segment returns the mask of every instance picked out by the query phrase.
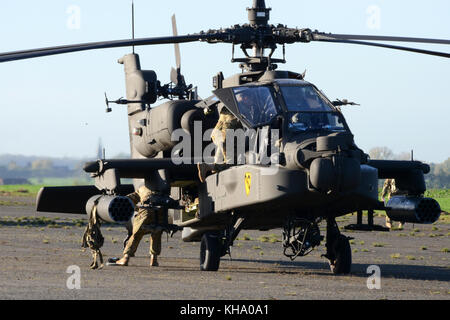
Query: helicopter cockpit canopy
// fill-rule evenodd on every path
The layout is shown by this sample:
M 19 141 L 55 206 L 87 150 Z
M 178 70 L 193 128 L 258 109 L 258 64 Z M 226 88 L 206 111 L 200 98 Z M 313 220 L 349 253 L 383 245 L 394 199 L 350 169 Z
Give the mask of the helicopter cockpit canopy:
M 232 89 L 235 96 L 239 112 L 244 119 L 247 120 L 252 127 L 256 127 L 268 123 L 273 120 L 278 113 L 270 88 L 266 86 L 251 86 L 247 87 L 239 87 Z
M 289 119 L 288 127 L 290 131 L 296 132 L 300 132 L 316 130 L 325 130 L 335 132 L 343 132 L 347 130 L 341 118 L 338 114 L 329 112 L 289 112 L 288 114 L 290 118 Z
M 244 127 L 249 128 L 255 128 L 271 124 L 276 117 L 282 112 L 279 103 L 274 94 L 274 88 L 269 84 L 265 85 L 248 85 L 224 88 L 218 89 L 213 92 L 226 107 L 229 111 L 237 117 Z
M 309 84 L 304 85 L 280 85 L 280 89 L 286 106 L 288 117 L 288 127 L 290 131 L 297 132 L 301 132 L 315 130 L 324 130 L 336 132 L 340 132 L 347 131 L 341 114 L 335 111 L 336 110 L 316 88 Z
M 300 132 L 314 130 L 323 130 L 337 132 L 348 130 L 342 115 L 322 93 L 311 84 L 307 82 L 295 80 L 278 80 L 262 85 L 247 85 L 218 89 L 213 92 L 224 104 L 242 123 L 246 128 L 254 128 L 272 124 L 277 117 L 282 114 L 288 125 L 289 131 L 296 132 Z
M 303 85 L 299 86 L 285 85 L 281 85 L 280 88 L 283 97 L 288 111 L 305 112 L 313 111 L 320 112 L 329 112 L 334 111 L 331 107 L 312 85 Z

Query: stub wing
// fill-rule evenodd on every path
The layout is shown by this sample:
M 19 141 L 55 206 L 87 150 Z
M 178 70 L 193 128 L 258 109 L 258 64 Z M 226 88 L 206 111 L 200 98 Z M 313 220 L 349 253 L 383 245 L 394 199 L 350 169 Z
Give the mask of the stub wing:
M 177 179 L 198 181 L 197 169 L 197 165 L 191 161 L 187 164 L 185 163 L 177 164 L 169 158 L 156 158 L 154 159 L 121 159 L 101 160 L 86 163 L 83 170 L 95 176 L 100 175 L 110 169 L 115 169 L 121 178 L 144 178 L 148 176 L 150 172 L 164 169 L 169 171 L 176 181 Z
M 73 186 L 51 187 L 42 187 L 38 193 L 36 201 L 36 211 L 41 212 L 50 212 L 76 214 L 86 214 L 86 202 L 92 197 L 96 195 L 100 195 L 101 191 L 93 185 L 88 185 L 86 186 Z M 119 187 L 119 195 L 126 195 L 134 191 L 133 185 L 123 185 Z

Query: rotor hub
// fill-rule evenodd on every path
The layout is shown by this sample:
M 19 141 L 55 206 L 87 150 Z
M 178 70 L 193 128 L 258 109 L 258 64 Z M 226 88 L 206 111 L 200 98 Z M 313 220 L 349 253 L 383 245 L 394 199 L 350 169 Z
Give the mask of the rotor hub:
M 270 18 L 270 14 L 271 8 L 266 8 L 265 1 L 263 0 L 254 0 L 253 3 L 253 7 L 251 8 L 247 8 L 248 13 L 248 17 L 250 25 L 254 26 L 255 25 L 267 25 L 268 22 Z

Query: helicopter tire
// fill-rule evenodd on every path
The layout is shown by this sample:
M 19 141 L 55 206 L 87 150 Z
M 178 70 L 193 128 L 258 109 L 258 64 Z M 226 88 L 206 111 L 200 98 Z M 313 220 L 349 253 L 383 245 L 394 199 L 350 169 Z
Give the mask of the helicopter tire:
M 221 245 L 219 236 L 215 233 L 208 233 L 203 234 L 201 241 L 200 248 L 200 271 L 216 271 L 219 269 L 221 254 Z
M 346 274 L 350 273 L 351 269 L 352 259 L 351 252 L 351 248 L 349 240 L 345 235 L 339 235 L 335 243 L 335 259 L 332 261 L 330 261 L 330 268 L 333 273 L 337 275 L 340 274 Z

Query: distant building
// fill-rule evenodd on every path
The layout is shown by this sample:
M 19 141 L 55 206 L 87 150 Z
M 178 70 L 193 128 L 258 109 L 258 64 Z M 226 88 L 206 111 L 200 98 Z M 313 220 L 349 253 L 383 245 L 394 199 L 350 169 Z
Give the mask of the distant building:
M 29 180 L 25 178 L 0 178 L 0 185 L 16 185 L 31 184 Z

